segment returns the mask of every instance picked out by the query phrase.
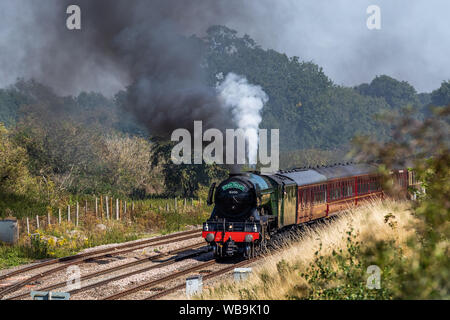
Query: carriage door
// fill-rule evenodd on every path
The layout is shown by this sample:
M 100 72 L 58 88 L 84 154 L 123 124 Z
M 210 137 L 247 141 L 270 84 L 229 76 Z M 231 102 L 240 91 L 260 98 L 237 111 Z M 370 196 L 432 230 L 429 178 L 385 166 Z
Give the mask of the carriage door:
M 291 225 L 296 224 L 297 208 L 297 185 L 295 184 L 290 184 L 288 185 L 284 185 L 284 190 L 283 195 L 284 199 L 283 204 L 284 208 L 283 209 L 283 226 Z

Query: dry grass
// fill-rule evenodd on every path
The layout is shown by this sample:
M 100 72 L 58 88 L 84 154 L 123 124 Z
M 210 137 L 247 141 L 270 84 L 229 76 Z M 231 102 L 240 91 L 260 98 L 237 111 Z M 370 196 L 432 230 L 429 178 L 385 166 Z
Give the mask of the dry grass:
M 356 208 L 350 208 L 345 212 L 341 213 L 338 218 L 311 227 L 307 227 L 298 235 L 299 239 L 293 241 L 279 252 L 264 258 L 253 270 L 253 274 L 245 281 L 236 283 L 231 280 L 226 281 L 204 291 L 202 295 L 194 298 L 201 299 L 240 299 L 244 298 L 259 299 L 286 299 L 293 287 L 308 287 L 306 280 L 299 276 L 300 272 L 305 272 L 307 268 L 314 260 L 316 251 L 322 243 L 321 255 L 331 255 L 332 250 L 346 250 L 347 240 L 347 233 L 352 227 L 356 235 L 356 240 L 361 242 L 362 247 L 366 241 L 381 240 L 394 240 L 395 244 L 402 247 L 412 230 L 409 226 L 413 218 L 411 214 L 409 203 L 405 201 L 388 200 L 382 201 L 374 200 L 365 206 Z M 289 265 L 295 265 L 296 269 L 288 268 L 279 273 L 280 263 L 283 259 Z

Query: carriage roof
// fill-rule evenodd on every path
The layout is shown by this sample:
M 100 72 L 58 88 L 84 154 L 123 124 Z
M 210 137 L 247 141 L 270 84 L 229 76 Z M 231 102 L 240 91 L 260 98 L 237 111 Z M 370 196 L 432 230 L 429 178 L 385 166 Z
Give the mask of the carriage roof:
M 317 167 L 319 168 L 299 169 L 294 169 L 285 171 L 281 171 L 271 176 L 277 180 L 284 180 L 288 179 L 290 180 L 299 186 L 322 183 L 331 180 L 342 178 L 358 176 L 362 175 L 373 174 L 377 172 L 377 166 L 369 164 L 338 164 L 340 165 Z

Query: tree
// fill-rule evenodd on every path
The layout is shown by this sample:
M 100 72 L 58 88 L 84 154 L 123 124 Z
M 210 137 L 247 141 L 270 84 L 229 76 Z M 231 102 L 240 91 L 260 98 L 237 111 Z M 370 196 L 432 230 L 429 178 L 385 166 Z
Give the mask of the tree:
M 27 166 L 28 157 L 25 149 L 15 145 L 10 139 L 8 130 L 0 122 L 0 155 L 1 153 L 0 162 L 0 193 L 14 193 L 25 194 L 28 183 L 31 179 Z
M 391 108 L 397 109 L 405 107 L 408 105 L 419 106 L 420 104 L 416 91 L 407 81 L 399 81 L 386 75 L 382 75 L 374 78 L 370 84 L 363 84 L 355 87 L 355 90 L 362 95 L 384 98 Z
M 19 116 L 19 111 L 20 107 L 28 101 L 26 96 L 25 96 L 14 87 L 10 87 L 5 89 L 0 89 L 0 122 L 7 126 L 11 126 L 18 120 Z
M 152 167 L 152 158 L 151 160 L 152 147 L 151 143 L 145 138 L 115 134 L 107 137 L 105 141 L 106 149 L 103 158 L 108 169 L 108 177 L 110 180 L 110 185 L 113 186 L 117 193 L 124 195 L 139 196 L 143 197 L 149 194 L 161 194 L 164 190 L 163 177 L 159 166 Z
M 205 63 L 209 76 L 209 85 L 214 86 L 218 80 L 216 74 L 233 72 L 245 76 L 250 82 L 261 86 L 268 95 L 269 100 L 262 110 L 262 119 L 261 128 L 280 129 L 280 147 L 283 152 L 295 150 L 313 149 L 332 150 L 336 148 L 346 148 L 355 133 L 373 135 L 383 140 L 389 137 L 389 128 L 378 123 L 375 118 L 376 114 L 393 108 L 392 104 L 396 107 L 411 103 L 420 103 L 413 87 L 405 82 L 401 82 L 386 76 L 377 77 L 371 84 L 364 84 L 357 90 L 335 85 L 325 74 L 320 66 L 311 62 L 301 61 L 299 57 L 289 57 L 274 50 L 264 50 L 248 36 L 239 37 L 236 31 L 222 26 L 214 26 L 209 28 L 204 39 Z
M 171 151 L 174 143 L 159 139 L 155 139 L 153 152 L 152 155 L 152 167 L 161 166 L 167 195 L 172 196 L 193 197 L 202 186 L 209 185 L 214 181 L 221 180 L 227 176 L 228 172 L 224 167 L 215 164 L 211 165 L 208 165 L 204 163 L 200 165 L 192 164 L 174 164 L 171 160 Z
M 45 184 L 39 177 L 35 177 L 31 175 L 28 169 L 28 163 L 29 159 L 25 149 L 15 144 L 10 136 L 10 132 L 0 122 L 0 217 L 13 214 L 17 217 L 27 214 L 32 210 L 36 213 L 45 213 L 48 207 L 54 199 L 51 186 Z
M 438 89 L 434 90 L 431 94 L 431 104 L 435 106 L 445 106 L 449 104 L 450 104 L 450 80 L 442 82 L 441 87 Z

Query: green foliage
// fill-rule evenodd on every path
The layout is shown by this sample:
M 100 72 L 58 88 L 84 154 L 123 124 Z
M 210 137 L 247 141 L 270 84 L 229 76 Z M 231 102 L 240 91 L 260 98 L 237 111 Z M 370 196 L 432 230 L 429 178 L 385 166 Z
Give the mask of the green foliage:
M 174 143 L 160 140 L 155 140 L 155 143 L 152 156 L 152 161 L 153 165 L 162 164 L 162 169 L 166 190 L 166 195 L 173 196 L 192 197 L 205 185 L 209 186 L 214 181 L 224 179 L 227 175 L 227 170 L 217 164 L 209 165 L 204 163 L 200 165 L 192 164 L 175 164 L 170 160 L 172 147 L 174 146 Z
M 414 215 L 417 220 L 413 226 L 415 233 L 408 241 L 407 245 L 411 254 L 405 259 L 395 258 L 392 272 L 396 279 L 392 289 L 393 298 L 410 299 L 449 299 L 450 242 L 448 238 L 450 234 L 450 170 L 449 127 L 450 105 L 435 109 L 435 114 L 422 122 L 417 122 L 413 116 L 406 116 L 401 119 L 397 119 L 397 126 L 395 132 L 396 140 L 384 145 L 374 141 L 360 141 L 360 158 L 367 160 L 379 159 L 387 169 L 384 174 L 389 175 L 389 169 L 399 164 L 403 166 L 409 164 L 414 170 L 425 191 L 415 190 L 419 200 L 414 204 Z M 376 243 L 373 251 L 380 256 L 386 249 L 375 247 L 381 243 Z
M 14 124 L 17 120 L 19 116 L 19 111 L 20 107 L 28 101 L 26 96 L 19 92 L 16 88 L 12 87 L 13 88 L 0 89 L 0 123 L 7 125 L 5 126 L 10 126 Z
M 15 144 L 10 135 L 10 133 L 0 122 L 0 217 L 3 217 L 14 214 L 18 216 L 25 214 L 26 211 L 33 210 L 36 212 L 45 212 L 48 201 L 46 192 L 52 191 L 45 187 L 42 180 L 38 177 L 34 177 L 29 171 L 27 166 L 29 160 L 28 155 L 25 149 Z
M 388 287 L 384 282 L 380 289 L 369 289 L 367 285 L 367 267 L 372 264 L 381 262 L 362 258 L 367 255 L 360 243 L 356 240 L 357 236 L 351 228 L 347 233 L 347 245 L 346 249 L 333 250 L 331 255 L 323 255 L 321 251 L 322 244 L 317 252 L 316 250 L 314 260 L 306 271 L 299 275 L 306 279 L 309 285 L 307 289 L 297 287 L 301 295 L 296 295 L 295 291 L 291 294 L 290 298 L 295 299 L 321 299 L 344 300 L 383 299 L 391 299 L 391 293 Z M 383 265 L 383 280 L 390 272 L 391 266 L 388 259 L 384 259 L 384 262 L 389 262 Z M 390 252 L 389 258 L 394 258 L 394 253 Z
M 218 80 L 216 76 L 221 73 L 224 77 L 229 72 L 244 75 L 250 82 L 261 86 L 269 97 L 269 102 L 263 107 L 261 128 L 280 129 L 280 148 L 285 151 L 312 149 L 330 150 L 345 147 L 356 134 L 370 135 L 384 141 L 390 137 L 389 126 L 377 122 L 375 116 L 386 111 L 405 106 L 409 104 L 420 107 L 421 103 L 414 88 L 406 82 L 401 82 L 386 76 L 377 77 L 372 82 L 353 89 L 334 85 L 319 66 L 311 62 L 301 62 L 298 57 L 290 58 L 273 50 L 263 50 L 249 36 L 238 37 L 236 31 L 222 26 L 215 26 L 208 29 L 207 36 L 203 39 L 205 43 L 205 57 L 210 85 L 215 85 Z
M 450 297 L 448 280 L 450 267 L 450 243 L 448 237 L 450 233 L 450 160 L 448 120 L 450 113 L 450 105 L 436 110 L 435 116 L 420 122 L 411 115 L 396 120 L 396 127 L 394 133 L 397 139 L 388 143 L 381 143 L 377 141 L 360 141 L 360 157 L 367 160 L 379 159 L 387 170 L 380 172 L 389 178 L 390 168 L 400 165 L 405 166 L 404 160 L 412 166 L 425 191 L 417 193 L 419 197 L 413 206 L 415 220 L 410 227 L 415 231 L 407 240 L 405 246 L 401 247 L 395 239 L 387 240 L 365 239 L 363 244 L 358 241 L 351 228 L 347 233 L 347 249 L 332 250 L 331 255 L 323 254 L 321 248 L 315 254 L 315 259 L 300 276 L 307 280 L 307 285 L 297 285 L 292 289 L 287 298 L 294 299 L 446 299 Z M 381 289 L 370 289 L 366 286 L 368 277 L 367 269 L 371 265 L 377 265 L 381 271 Z M 385 223 L 395 230 L 397 226 L 394 214 L 385 215 Z M 281 262 L 277 267 L 280 273 L 296 268 Z
M 35 234 L 37 235 L 32 235 L 30 238 L 30 245 L 29 249 L 33 258 L 40 259 L 47 258 L 48 256 L 49 247 L 47 242 L 45 241 L 41 241 L 41 237 L 40 234 Z
M 33 258 L 29 254 L 30 252 L 29 247 L 23 246 L 14 246 L 4 245 L 0 244 L 0 269 L 12 267 L 31 262 Z
M 444 106 L 450 104 L 450 80 L 442 82 L 441 87 L 438 89 L 434 90 L 431 94 L 431 103 L 435 106 Z
M 8 130 L 0 123 L 0 151 L 1 155 L 0 160 L 0 192 L 5 193 L 11 193 L 17 191 L 21 194 L 26 193 L 27 180 L 31 179 L 30 175 L 27 168 L 27 154 L 24 149 L 14 144 L 10 139 Z
M 408 105 L 419 106 L 420 102 L 415 89 L 407 81 L 400 81 L 385 75 L 375 77 L 370 84 L 362 84 L 354 88 L 359 94 L 375 97 L 384 98 L 386 102 L 391 106 L 389 107 L 396 109 L 405 107 Z
M 226 170 L 218 166 L 196 165 L 173 166 L 170 161 L 170 144 L 151 144 L 147 132 L 130 112 L 125 112 L 128 91 L 120 91 L 112 99 L 95 92 L 83 92 L 76 96 L 59 96 L 50 88 L 35 81 L 21 79 L 13 86 L 0 90 L 0 121 L 8 125 L 9 161 L 17 164 L 18 183 L 9 184 L 8 192 L 3 191 L 0 201 L 0 214 L 4 215 L 7 208 L 20 216 L 27 212 L 44 213 L 60 199 L 67 200 L 83 194 L 107 194 L 124 197 L 143 198 L 164 193 L 171 196 L 196 196 L 205 192 L 205 186 L 226 176 Z M 369 135 L 382 142 L 392 137 L 389 124 L 381 124 L 376 121 L 376 115 L 407 104 L 418 105 L 446 101 L 449 83 L 445 82 L 432 94 L 417 94 L 410 85 L 385 76 L 376 77 L 372 82 L 353 89 L 335 85 L 317 64 L 302 61 L 297 57 L 289 57 L 273 50 L 262 49 L 247 35 L 239 37 L 236 31 L 220 26 L 212 26 L 204 38 L 190 37 L 202 49 L 208 86 L 216 86 L 217 75 L 232 72 L 246 76 L 250 82 L 261 86 L 269 97 L 269 102 L 263 107 L 261 128 L 280 128 L 281 166 L 285 168 L 305 165 L 312 166 L 347 161 L 344 156 L 350 140 L 356 135 Z M 34 192 L 24 190 L 34 185 Z M 6 189 L 6 182 L 2 182 L 0 188 Z

